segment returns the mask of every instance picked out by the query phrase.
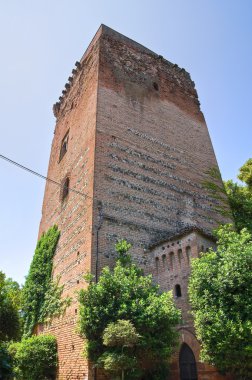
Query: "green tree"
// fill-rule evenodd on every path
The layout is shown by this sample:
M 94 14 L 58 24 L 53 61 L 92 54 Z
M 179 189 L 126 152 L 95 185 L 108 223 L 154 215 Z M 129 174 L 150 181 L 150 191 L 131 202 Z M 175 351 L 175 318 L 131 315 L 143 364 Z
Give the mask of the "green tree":
M 241 229 L 246 228 L 252 233 L 252 160 L 251 158 L 239 169 L 238 178 L 245 183 L 241 184 L 229 180 L 224 182 L 224 186 L 222 186 L 222 179 L 218 168 L 212 168 L 207 173 L 209 180 L 204 182 L 203 185 L 208 191 L 214 201 L 214 207 L 216 212 L 234 221 L 234 224 L 237 231 L 241 231 Z
M 241 185 L 230 180 L 224 183 L 230 206 L 236 229 L 239 231 L 244 228 L 247 228 L 252 233 L 252 160 L 251 158 L 239 169 L 238 178 L 245 184 Z
M 0 342 L 11 340 L 15 340 L 19 338 L 20 332 L 20 317 L 19 313 L 20 301 L 20 289 L 18 283 L 8 278 L 7 280 L 4 273 L 0 271 Z
M 108 372 L 115 374 L 121 373 L 121 379 L 124 380 L 124 375 L 125 371 L 130 370 L 137 369 L 137 362 L 136 358 L 134 354 L 134 349 L 139 340 L 140 336 L 137 332 L 134 326 L 131 321 L 125 320 L 117 320 L 119 321 L 110 323 L 105 329 L 103 335 L 103 344 L 108 347 L 110 347 L 110 351 L 105 351 L 103 355 L 99 358 L 99 362 L 102 367 Z
M 251 189 L 252 187 L 252 158 L 251 158 L 247 160 L 245 164 L 241 167 L 239 171 L 238 178 L 239 179 L 243 182 Z
M 117 247 L 119 257 L 113 270 L 104 267 L 97 283 L 92 282 L 92 276 L 88 276 L 89 284 L 88 288 L 81 291 L 79 296 L 80 304 L 80 334 L 86 338 L 86 350 L 88 358 L 94 363 L 102 363 L 102 358 L 112 352 L 103 342 L 104 330 L 112 323 L 116 323 L 120 320 L 129 320 L 141 337 L 131 353 L 136 359 L 136 365 L 125 371 L 125 375 L 128 380 L 144 373 L 146 379 L 166 379 L 168 362 L 177 340 L 177 333 L 174 327 L 179 323 L 180 313 L 175 306 L 170 292 L 160 293 L 158 286 L 152 284 L 152 276 L 143 276 L 143 271 L 134 264 L 126 252 L 129 247 L 123 240 Z M 110 356 L 110 362 L 116 363 L 116 359 Z
M 201 258 L 192 260 L 192 271 L 189 283 L 189 295 L 195 322 L 196 334 L 202 345 L 201 358 L 214 365 L 221 370 L 233 373 L 236 379 L 252 379 L 252 238 L 250 233 L 244 229 L 240 233 L 233 231 L 230 225 L 219 227 L 217 234 L 218 241 L 216 253 L 211 248 L 208 253 L 204 253 Z
M 231 209 L 231 214 L 237 231 L 241 231 L 243 228 L 247 228 L 252 233 L 252 193 L 251 189 L 247 186 L 243 186 L 236 183 L 231 180 L 224 182 L 226 192 L 228 197 L 229 204 Z
M 0 379 L 4 379 L 6 380 L 12 378 L 12 368 L 10 355 L 8 353 L 8 342 L 11 340 L 16 340 L 20 338 L 21 334 L 20 302 L 20 293 L 21 291 L 18 283 L 9 278 L 6 279 L 5 273 L 0 272 Z
M 49 335 L 39 335 L 24 339 L 20 342 L 14 343 L 9 346 L 9 354 L 11 355 L 13 363 L 15 378 L 18 380 L 52 380 L 56 378 L 57 360 L 57 352 L 56 337 Z

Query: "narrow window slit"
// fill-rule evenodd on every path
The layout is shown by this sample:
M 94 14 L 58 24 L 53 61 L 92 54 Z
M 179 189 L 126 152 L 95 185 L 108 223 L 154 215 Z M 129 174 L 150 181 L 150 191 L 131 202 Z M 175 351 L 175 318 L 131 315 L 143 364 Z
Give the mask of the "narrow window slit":
M 181 287 L 179 284 L 176 284 L 175 287 L 175 296 L 176 298 L 180 298 L 182 296 Z

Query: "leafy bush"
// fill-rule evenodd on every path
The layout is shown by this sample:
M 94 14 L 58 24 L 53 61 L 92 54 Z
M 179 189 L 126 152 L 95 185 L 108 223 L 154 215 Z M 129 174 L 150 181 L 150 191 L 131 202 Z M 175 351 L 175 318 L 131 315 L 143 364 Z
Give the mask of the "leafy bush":
M 20 342 L 11 344 L 9 347 L 9 352 L 13 359 L 14 372 L 17 380 L 51 380 L 55 379 L 56 375 L 57 363 L 57 354 L 56 337 L 49 335 L 39 335 L 24 339 Z
M 7 343 L 2 343 L 4 342 L 0 343 L 0 379 L 7 380 L 11 379 L 12 377 L 12 363 L 10 354 L 8 352 L 8 348 Z

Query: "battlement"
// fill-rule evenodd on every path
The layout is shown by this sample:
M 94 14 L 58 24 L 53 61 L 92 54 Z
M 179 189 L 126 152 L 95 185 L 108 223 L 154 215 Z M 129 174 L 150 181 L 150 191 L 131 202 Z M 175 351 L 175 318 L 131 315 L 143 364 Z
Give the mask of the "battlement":
M 56 118 L 60 115 L 61 110 L 64 109 L 70 94 L 73 89 L 74 85 L 78 80 L 84 68 L 90 65 L 92 52 L 96 51 L 98 55 L 105 54 L 114 50 L 119 51 L 123 46 L 123 54 L 117 54 L 118 61 L 113 61 L 132 81 L 137 82 L 142 86 L 144 81 L 144 75 L 151 83 L 149 87 L 154 89 L 160 93 L 160 96 L 164 96 L 166 85 L 170 93 L 178 97 L 177 91 L 181 92 L 186 96 L 192 99 L 198 109 L 200 105 L 195 87 L 195 83 L 191 80 L 190 74 L 184 68 L 180 68 L 177 64 L 173 64 L 162 56 L 156 53 L 118 32 L 102 24 L 99 28 L 91 42 L 80 60 L 76 62 L 71 74 L 68 79 L 58 101 L 53 106 L 53 111 Z M 108 50 L 102 50 L 102 45 L 106 46 Z M 103 59 L 99 57 L 99 63 Z M 152 76 L 152 82 L 150 77 L 150 73 Z M 161 82 L 165 78 L 163 85 Z M 125 48 L 127 45 L 128 51 Z M 163 91 L 160 90 L 163 86 Z M 100 71 L 100 64 L 98 68 Z M 97 49 L 94 48 L 98 45 Z

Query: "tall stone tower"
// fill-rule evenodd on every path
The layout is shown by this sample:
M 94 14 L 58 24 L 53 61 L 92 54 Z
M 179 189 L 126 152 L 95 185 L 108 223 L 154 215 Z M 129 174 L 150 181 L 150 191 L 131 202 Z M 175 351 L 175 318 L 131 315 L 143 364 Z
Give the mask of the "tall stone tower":
M 216 200 L 211 198 L 202 184 L 208 179 L 208 169 L 218 167 L 204 118 L 200 108 L 196 90 L 188 72 L 139 44 L 103 25 L 97 32 L 81 60 L 77 63 L 58 103 L 54 104 L 54 113 L 57 118 L 48 171 L 48 177 L 63 184 L 61 188 L 50 182 L 46 184 L 40 228 L 40 235 L 54 224 L 58 224 L 61 234 L 54 260 L 53 273 L 54 277 L 60 276 L 60 281 L 64 286 L 64 294 L 72 297 L 73 301 L 64 317 L 54 321 L 48 329 L 57 336 L 59 353 L 59 379 L 99 379 L 99 374 L 94 375 L 93 370 L 82 356 L 83 342 L 76 332 L 78 313 L 77 291 L 84 286 L 83 274 L 89 270 L 98 278 L 101 268 L 114 263 L 114 244 L 118 239 L 125 238 L 132 243 L 132 257 L 148 273 L 152 273 L 162 290 L 173 290 L 176 303 L 183 311 L 183 324 L 178 327 L 181 332 L 181 346 L 172 364 L 172 379 L 223 379 L 216 370 L 199 362 L 199 345 L 195 337 L 187 299 L 187 283 L 190 270 L 190 259 L 214 244 L 211 231 L 221 221 L 215 211 Z

